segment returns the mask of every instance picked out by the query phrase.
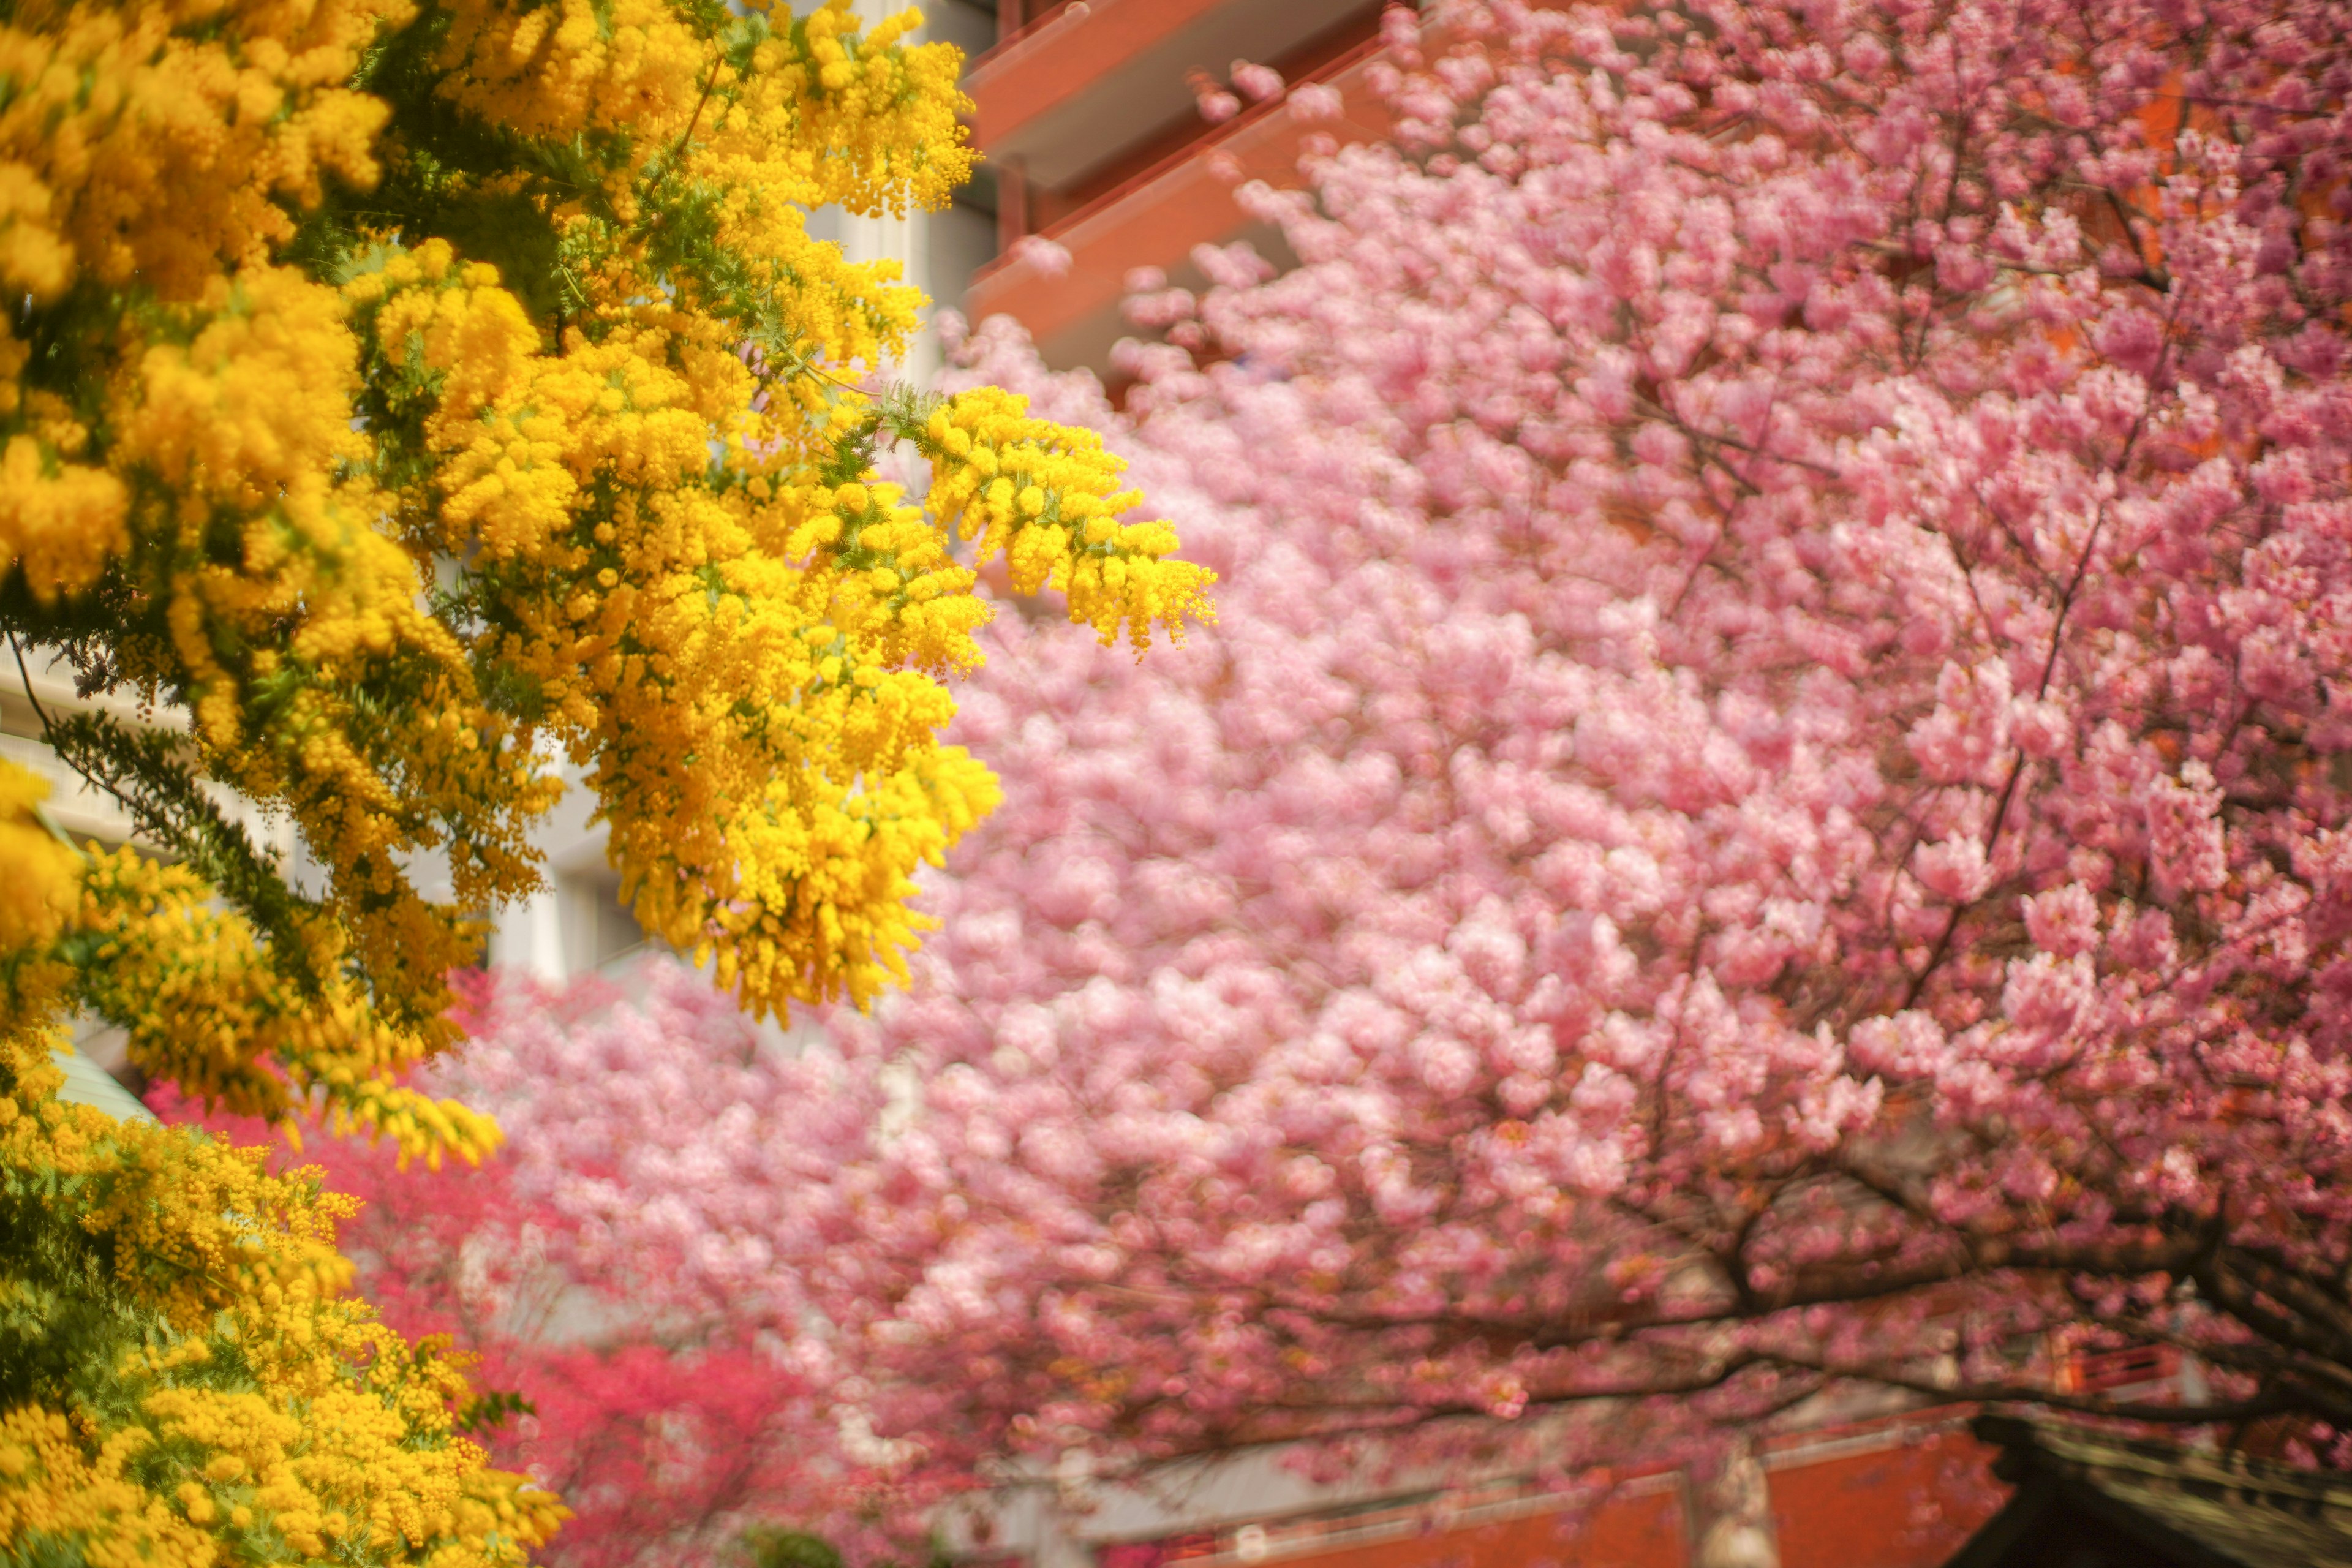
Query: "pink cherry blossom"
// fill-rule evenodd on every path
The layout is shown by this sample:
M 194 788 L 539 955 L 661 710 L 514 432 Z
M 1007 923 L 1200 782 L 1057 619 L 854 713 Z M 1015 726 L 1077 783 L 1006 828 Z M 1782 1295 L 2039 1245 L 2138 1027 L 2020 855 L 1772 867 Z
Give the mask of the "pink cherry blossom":
M 1338 119 L 1344 110 L 1344 100 L 1339 90 L 1328 84 L 1309 82 L 1290 89 L 1285 106 L 1293 119 L 1305 122 L 1313 122 Z
M 967 341 L 961 368 L 1100 428 L 1223 581 L 1221 621 L 1168 659 L 1070 647 L 1009 611 L 961 700 L 961 739 L 1002 772 L 1007 802 L 930 885 L 939 930 L 913 994 L 834 1026 L 851 1102 L 898 1106 L 886 1124 L 837 1116 L 777 1250 L 861 1383 L 875 1426 L 945 1462 L 1079 1442 L 1143 1456 L 1303 1434 L 1392 1432 L 1466 1413 L 1548 1426 L 1548 1453 L 1613 1456 L 1869 1382 L 1937 1396 L 2018 1394 L 2169 1420 L 2282 1416 L 2318 1445 L 2352 1425 L 2352 1143 L 2347 814 L 2352 814 L 2352 391 L 2344 343 L 2352 284 L 2352 47 L 2320 3 L 1703 4 L 1680 9 L 1454 5 L 1425 32 L 1393 12 L 1381 77 L 1397 140 L 1311 159 L 1304 191 L 1240 190 L 1300 263 L 1279 278 L 1232 249 L 1202 253 L 1203 295 L 1140 280 L 1121 413 L 1085 377 L 1048 376 L 1005 322 Z M 2201 1358 L 2208 1405 L 2166 1411 L 2072 1388 L 2068 1354 L 2151 1340 Z
M 1058 242 L 1039 235 L 1027 235 L 1016 241 L 1009 253 L 1017 259 L 1024 261 L 1047 279 L 1057 279 L 1067 274 L 1074 262 L 1068 248 Z
M 1213 123 L 1221 123 L 1234 117 L 1242 108 L 1241 100 L 1220 85 L 1204 71 L 1195 70 L 1190 76 L 1189 84 L 1193 93 L 1197 109 L 1203 119 Z
M 1235 59 L 1230 69 L 1230 79 L 1235 88 L 1253 102 L 1263 102 L 1281 95 L 1285 86 L 1283 76 L 1273 68 L 1244 59 Z

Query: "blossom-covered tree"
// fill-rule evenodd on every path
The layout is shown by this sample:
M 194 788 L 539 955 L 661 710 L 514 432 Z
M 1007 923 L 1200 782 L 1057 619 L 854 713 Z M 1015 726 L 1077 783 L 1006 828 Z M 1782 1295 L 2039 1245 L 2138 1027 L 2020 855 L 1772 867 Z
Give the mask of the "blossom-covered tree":
M 48 1051 L 76 1009 L 123 1027 L 133 1065 L 224 1110 L 278 1120 L 306 1106 L 428 1158 L 481 1153 L 496 1128 L 400 1078 L 453 1040 L 445 975 L 477 952 L 481 909 L 539 885 L 530 828 L 561 792 L 560 761 L 581 767 L 640 921 L 704 957 L 753 1012 L 871 994 L 904 974 L 912 878 L 994 802 L 987 769 L 939 738 L 953 707 L 944 679 L 978 658 L 973 568 L 996 557 L 1026 589 L 1058 588 L 1076 623 L 1141 645 L 1199 608 L 1203 580 L 1164 523 L 1121 521 L 1136 504 L 1094 434 L 1052 426 L 992 388 L 941 398 L 873 390 L 915 326 L 916 292 L 805 232 L 807 209 L 936 206 L 968 172 L 952 47 L 902 45 L 917 12 L 862 30 L 844 0 L 803 14 L 699 1 L 25 0 L 0 10 L 0 626 L 33 706 L 32 665 L 70 672 L 87 705 L 39 714 L 54 754 L 121 803 L 148 850 L 60 847 L 42 833 L 34 780 L 0 768 L 0 1545 L 24 1559 L 518 1562 L 557 1510 L 449 1425 L 464 1381 L 430 1346 L 407 1346 L 352 1296 L 331 1238 L 342 1202 L 206 1138 L 61 1103 Z M 921 503 L 872 471 L 877 443 L 924 454 Z
M 2352 44 L 2338 7 L 2294 0 L 1690 4 L 1445 9 L 1427 38 L 1394 12 L 1386 67 L 1395 144 L 1318 151 L 1305 192 L 1244 191 L 1300 261 L 1278 279 L 1240 252 L 1203 252 L 1204 297 L 1139 278 L 1135 310 L 1165 341 L 1135 352 L 1123 414 L 984 327 L 964 374 L 1028 386 L 1056 416 L 1110 429 L 1229 588 L 1226 622 L 1180 657 L 1140 668 L 1003 622 L 957 733 L 1003 773 L 1013 805 L 951 858 L 918 991 L 837 1030 L 849 1063 L 840 1098 L 790 1135 L 817 1182 L 780 1217 L 698 1210 L 719 1254 L 757 1242 L 836 1332 L 878 1429 L 942 1458 L 1077 1442 L 1149 1452 L 1559 1409 L 1696 1422 L 1751 1417 L 1855 1382 L 2284 1432 L 2339 1459 L 2352 1423 Z M 2073 1387 L 2073 1351 L 2153 1341 L 2193 1352 L 2207 1390 L 2171 1405 Z

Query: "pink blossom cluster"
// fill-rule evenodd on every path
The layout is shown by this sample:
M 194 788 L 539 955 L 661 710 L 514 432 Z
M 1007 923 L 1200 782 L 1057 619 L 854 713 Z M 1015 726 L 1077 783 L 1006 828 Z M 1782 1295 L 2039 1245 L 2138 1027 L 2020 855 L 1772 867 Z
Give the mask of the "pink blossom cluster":
M 946 1458 L 1083 1441 L 1150 1451 L 1562 1408 L 1749 1419 L 1856 1382 L 2167 1414 L 2068 1389 L 2069 1356 L 2116 1342 L 2179 1342 L 2205 1371 L 2198 1419 L 2287 1419 L 2306 1437 L 2352 1425 L 2352 382 L 2346 366 L 2352 282 L 2352 44 L 2339 8 L 2310 0 L 1692 3 L 1671 6 L 1454 5 L 1425 33 L 1399 13 L 1382 67 L 1397 140 L 1321 155 L 1303 192 L 1244 191 L 1300 262 L 1280 278 L 1244 251 L 1202 251 L 1203 295 L 1142 276 L 1123 412 L 1085 378 L 1048 376 L 1005 322 L 972 336 L 961 371 L 1104 429 L 1224 584 L 1220 621 L 1178 655 L 1133 663 L 1002 620 L 957 724 L 1004 780 L 1006 804 L 932 885 L 939 931 L 914 994 L 835 1027 L 852 1101 L 880 1108 L 895 1073 L 921 1089 L 901 1114 L 826 1119 L 823 1183 L 795 1193 L 778 1253 L 860 1377 L 877 1428 Z

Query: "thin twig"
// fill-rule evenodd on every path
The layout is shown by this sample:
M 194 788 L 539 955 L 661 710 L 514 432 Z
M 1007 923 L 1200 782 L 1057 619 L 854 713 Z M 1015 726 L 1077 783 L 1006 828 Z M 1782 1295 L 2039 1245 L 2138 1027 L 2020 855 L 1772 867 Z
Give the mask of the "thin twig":
M 54 732 L 54 724 L 33 689 L 28 669 L 15 628 L 9 628 L 7 632 L 8 642 L 19 671 L 25 695 L 41 723 L 45 741 Z

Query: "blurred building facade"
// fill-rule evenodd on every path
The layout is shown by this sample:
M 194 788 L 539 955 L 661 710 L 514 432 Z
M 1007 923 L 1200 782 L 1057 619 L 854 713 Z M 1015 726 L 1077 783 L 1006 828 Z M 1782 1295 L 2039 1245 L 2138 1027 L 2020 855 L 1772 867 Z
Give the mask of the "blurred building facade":
M 1357 141 L 1381 134 L 1385 123 L 1364 78 L 1379 47 L 1384 0 L 1069 0 L 1057 4 L 1000 0 L 998 45 L 973 63 L 966 79 L 975 141 L 987 156 L 992 177 L 975 198 L 993 208 L 998 252 L 966 285 L 961 307 L 971 321 L 1008 313 L 1026 325 L 1049 364 L 1106 369 L 1111 346 L 1125 331 L 1118 308 L 1130 274 L 1150 268 L 1187 287 L 1202 282 L 1190 258 L 1195 247 L 1248 237 L 1277 263 L 1287 258 L 1277 235 L 1252 220 L 1232 198 L 1233 186 L 1247 179 L 1297 184 L 1297 163 L 1309 135 Z M 1273 68 L 1292 87 L 1312 83 L 1338 89 L 1343 109 L 1336 121 L 1301 124 L 1276 96 L 1256 103 L 1226 85 L 1243 62 Z M 1196 97 L 1202 89 L 1229 91 L 1239 109 L 1219 123 L 1204 118 Z M 1041 253 L 1018 243 L 1034 236 L 1057 248 Z

